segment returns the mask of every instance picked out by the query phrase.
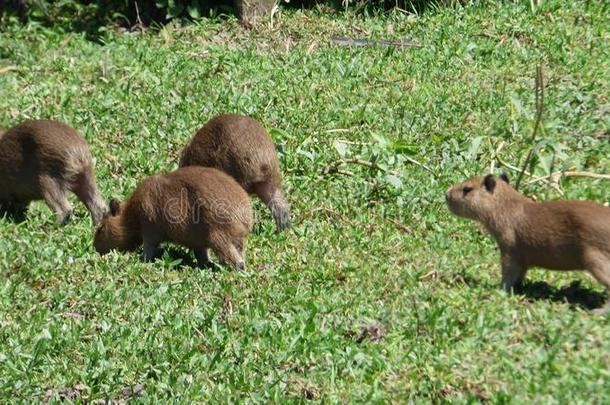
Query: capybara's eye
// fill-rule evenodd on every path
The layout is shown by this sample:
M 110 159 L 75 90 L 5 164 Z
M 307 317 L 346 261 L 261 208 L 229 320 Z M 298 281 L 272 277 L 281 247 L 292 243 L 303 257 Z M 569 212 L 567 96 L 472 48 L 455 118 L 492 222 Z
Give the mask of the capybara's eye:
M 467 186 L 463 188 L 463 195 L 465 196 L 474 189 L 470 188 L 472 187 L 467 187 Z

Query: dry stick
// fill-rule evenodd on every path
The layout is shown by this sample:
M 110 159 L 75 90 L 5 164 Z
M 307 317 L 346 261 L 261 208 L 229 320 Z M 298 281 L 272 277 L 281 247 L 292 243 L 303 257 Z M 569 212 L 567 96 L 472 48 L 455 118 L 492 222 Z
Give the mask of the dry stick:
M 135 6 L 137 19 L 137 24 L 139 29 L 142 30 L 144 29 L 144 25 L 142 22 L 139 11 L 138 2 L 136 1 L 134 2 Z
M 526 168 L 534 152 L 534 145 L 539 127 L 541 122 L 544 106 L 544 88 L 542 66 L 540 63 L 536 68 L 535 89 L 536 108 L 537 110 L 536 120 L 532 134 L 531 142 L 532 146 L 526 157 L 515 184 L 515 189 L 518 190 L 521 181 Z
M 610 174 L 600 174 L 591 172 L 577 171 L 566 171 L 561 174 L 561 177 L 583 177 L 597 179 L 610 180 Z
M 324 132 L 328 133 L 348 133 L 352 131 L 352 129 L 344 128 L 338 128 L 334 129 L 329 129 Z
M 388 219 L 391 223 L 395 225 L 396 228 L 406 234 L 412 234 L 412 229 L 400 222 L 396 220 L 389 218 L 391 219 Z
M 319 207 L 311 210 L 306 213 L 311 214 L 313 214 L 321 211 L 330 214 L 339 219 L 349 224 L 354 227 L 357 225 L 352 221 L 350 219 L 339 213 L 330 209 L 323 207 Z M 311 215 L 308 217 L 311 218 Z
M 399 41 L 380 40 L 362 39 L 356 39 L 352 38 L 335 36 L 330 39 L 337 45 L 344 46 L 364 47 L 371 46 L 389 47 L 400 48 L 421 48 L 422 45 L 412 42 L 403 40 Z
M 530 180 L 525 183 L 525 185 L 530 185 L 535 184 L 542 181 L 547 182 L 549 181 L 553 181 L 553 179 L 556 178 L 552 176 L 556 176 L 559 172 L 555 173 L 553 173 L 549 176 L 545 175 L 541 176 L 533 176 Z
M 16 66 L 14 65 L 10 65 L 8 66 L 7 66 L 0 68 L 0 74 L 6 73 L 12 71 L 16 71 L 20 69 Z
M 432 270 L 427 273 L 419 278 L 420 281 L 426 281 L 431 278 L 435 278 L 437 276 L 437 272 L 436 270 Z
M 552 158 L 551 164 L 549 172 L 550 172 L 548 179 L 547 188 L 545 195 L 545 200 L 548 200 L 551 187 L 550 184 L 552 184 L 553 180 L 551 176 L 555 168 L 556 153 L 554 151 Z
M 373 168 L 393 175 L 398 176 L 398 172 L 391 170 L 387 170 L 380 167 L 369 161 L 364 160 L 360 159 L 346 159 L 344 160 L 340 160 L 334 161 L 330 163 L 322 170 L 321 174 L 325 175 L 331 172 L 336 172 L 338 171 L 337 167 L 342 164 L 356 164 Z
M 503 166 L 508 168 L 514 171 L 516 171 L 521 175 L 525 174 L 526 175 L 530 177 L 534 177 L 534 175 L 533 175 L 527 171 L 527 170 L 516 167 L 506 162 L 499 158 L 498 157 L 498 162 Z M 550 182 L 547 178 L 547 176 L 543 176 L 538 179 L 538 181 L 543 181 L 551 184 L 551 185 L 560 195 L 564 195 L 564 193 L 561 189 L 558 184 L 554 182 Z
M 600 174 L 592 172 L 578 171 L 564 171 L 566 172 L 557 171 L 549 175 L 539 176 L 534 176 L 531 180 L 526 183 L 528 185 L 537 183 L 541 181 L 551 181 L 555 183 L 558 183 L 562 177 L 576 177 L 589 178 L 601 180 L 610 180 L 610 174 Z
M 352 141 L 340 139 L 337 139 L 336 141 L 344 144 L 351 145 L 364 146 L 371 145 L 371 142 L 366 142 Z M 326 131 L 329 132 L 331 131 Z
M 350 164 L 357 164 L 369 167 L 373 167 L 381 171 L 397 176 L 400 174 L 396 171 L 384 169 L 368 161 L 360 159 L 348 159 L 346 160 L 340 160 L 334 161 L 327 165 L 321 172 L 323 174 L 327 174 L 331 172 L 331 171 L 340 173 L 341 171 L 336 167 L 343 163 Z M 407 156 L 404 156 L 405 159 L 411 163 L 423 168 L 424 169 L 435 175 L 436 174 L 431 168 L 424 164 L 414 159 Z M 341 174 L 354 175 L 350 172 Z
M 333 172 L 335 173 L 344 175 L 352 177 L 356 175 L 354 173 L 349 171 L 336 168 Z
M 416 165 L 428 171 L 436 176 L 436 174 L 431 168 L 424 164 L 414 159 L 407 156 L 404 156 L 405 159 L 411 163 Z
M 497 160 L 499 164 L 499 155 L 501 151 L 504 147 L 505 145 L 504 141 L 500 141 L 495 151 L 493 151 L 493 146 L 491 142 L 488 137 L 488 139 L 489 143 L 492 150 L 491 162 L 490 167 L 490 173 L 493 173 L 496 163 Z

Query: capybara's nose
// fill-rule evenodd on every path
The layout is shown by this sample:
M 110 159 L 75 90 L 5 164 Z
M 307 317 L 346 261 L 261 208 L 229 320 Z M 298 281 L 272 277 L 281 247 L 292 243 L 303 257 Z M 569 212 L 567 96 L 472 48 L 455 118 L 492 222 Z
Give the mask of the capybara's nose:
M 448 202 L 449 202 L 450 198 L 450 192 L 448 191 L 446 191 L 445 196 L 445 201 Z

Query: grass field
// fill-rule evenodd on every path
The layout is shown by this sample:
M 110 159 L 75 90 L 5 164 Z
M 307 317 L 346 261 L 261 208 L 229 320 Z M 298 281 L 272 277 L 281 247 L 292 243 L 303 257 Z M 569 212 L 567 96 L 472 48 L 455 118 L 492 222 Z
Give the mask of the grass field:
M 534 115 L 534 73 L 536 64 L 543 64 L 546 81 L 544 120 L 532 169 L 538 177 L 563 168 L 610 173 L 610 9 L 605 1 L 546 1 L 534 11 L 528 2 L 503 2 L 433 9 L 422 14 L 280 9 L 271 20 L 254 29 L 241 28 L 233 17 L 130 33 L 101 29 L 99 42 L 57 27 L 8 23 L 0 34 L 0 126 L 7 127 L 27 118 L 56 118 L 72 125 L 88 139 L 96 159 L 98 182 L 105 197 L 127 197 L 143 177 L 176 168 L 178 152 L 201 125 L 219 112 L 238 112 L 260 119 L 278 145 L 294 227 L 276 235 L 272 219 L 259 201 L 255 200 L 256 224 L 249 240 L 246 273 L 223 268 L 196 270 L 187 251 L 172 248 L 155 264 L 141 263 L 138 254 L 97 255 L 92 246 L 92 224 L 84 206 L 71 197 L 77 212 L 71 224 L 57 227 L 52 212 L 42 202 L 33 203 L 25 223 L 0 222 L 0 402 L 77 401 L 126 401 L 381 402 L 606 403 L 610 401 L 610 321 L 590 313 L 607 295 L 587 274 L 531 270 L 525 294 L 509 296 L 499 289 L 500 270 L 495 243 L 473 224 L 449 215 L 442 194 L 453 183 L 497 167 L 520 166 L 529 147 Z M 568 177 L 560 182 L 564 197 L 608 202 L 610 181 Z M 406 49 L 340 47 L 329 41 L 333 35 L 414 41 L 422 47 Z M 524 191 L 540 199 L 561 197 L 557 190 L 526 177 Z M 345 163 L 323 175 L 326 166 L 342 158 L 374 162 L 374 167 Z

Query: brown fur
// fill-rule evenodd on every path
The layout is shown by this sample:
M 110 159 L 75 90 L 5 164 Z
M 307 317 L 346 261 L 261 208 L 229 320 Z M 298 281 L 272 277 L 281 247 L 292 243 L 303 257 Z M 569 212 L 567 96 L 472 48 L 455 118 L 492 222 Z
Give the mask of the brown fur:
M 553 270 L 587 270 L 610 291 L 610 208 L 588 201 L 557 201 L 535 202 L 515 191 L 508 183 L 507 178 L 497 179 L 490 175 L 475 177 L 451 188 L 446 192 L 446 200 L 450 211 L 459 216 L 475 220 L 483 224 L 497 242 L 501 251 L 502 274 L 502 285 L 509 290 L 521 284 L 529 267 L 541 267 Z M 605 313 L 610 309 L 610 301 L 598 312 Z
M 185 167 L 168 174 L 149 177 L 142 182 L 127 201 L 119 205 L 116 201 L 111 202 L 111 214 L 106 216 L 96 231 L 95 240 L 95 248 L 102 255 L 113 249 L 124 251 L 135 251 L 141 243 L 144 248 L 144 259 L 148 261 L 153 260 L 156 255 L 159 244 L 168 241 L 193 249 L 199 265 L 204 267 L 207 263 L 207 249 L 212 248 L 222 261 L 232 264 L 241 269 L 245 267 L 244 252 L 246 238 L 252 227 L 252 211 L 250 199 L 247 194 L 230 176 L 216 169 L 199 167 Z
M 64 224 L 71 217 L 72 209 L 66 194 L 68 190 L 74 192 L 90 211 L 94 222 L 99 222 L 106 211 L 106 205 L 97 188 L 91 155 L 87 143 L 74 129 L 60 122 L 47 120 L 30 120 L 13 127 L 0 136 L 0 205 L 11 210 L 17 215 L 22 215 L 30 201 L 44 199 L 56 215 L 59 223 Z
M 271 138 L 267 131 L 255 120 L 246 116 L 231 114 L 226 114 L 215 117 L 202 127 L 181 153 L 180 167 L 197 165 L 216 168 L 230 174 L 248 193 L 258 195 L 270 210 L 279 230 L 289 227 L 290 221 L 289 207 L 282 193 L 281 186 L 282 178 L 275 148 Z

